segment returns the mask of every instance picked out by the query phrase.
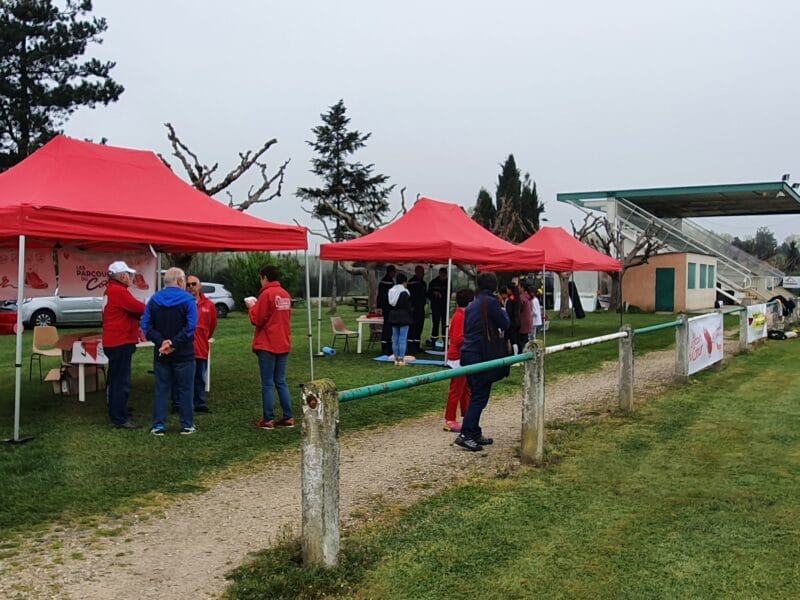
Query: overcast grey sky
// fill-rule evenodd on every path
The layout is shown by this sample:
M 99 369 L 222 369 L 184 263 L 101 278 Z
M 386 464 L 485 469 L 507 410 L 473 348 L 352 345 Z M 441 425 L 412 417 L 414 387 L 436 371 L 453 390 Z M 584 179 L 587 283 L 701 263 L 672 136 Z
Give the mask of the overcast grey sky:
M 305 142 L 327 108 L 343 97 L 354 128 L 374 134 L 359 157 L 398 184 L 391 203 L 399 208 L 399 189 L 405 186 L 407 200 L 419 194 L 472 207 L 481 185 L 494 192 L 500 164 L 510 152 L 535 180 L 550 224 L 568 226 L 581 213 L 554 200 L 558 192 L 779 180 L 788 171 L 800 182 L 795 146 L 799 131 L 800 54 L 797 49 L 800 2 L 784 0 L 758 2 L 733 0 L 650 2 L 632 1 L 408 1 L 401 2 L 307 0 L 298 2 L 181 0 L 94 0 L 94 13 L 109 21 L 103 44 L 92 53 L 118 63 L 112 74 L 127 90 L 115 105 L 75 113 L 65 130 L 74 137 L 106 138 L 114 145 L 169 152 L 163 122 L 172 121 L 184 141 L 206 162 L 232 167 L 240 150 L 255 148 L 273 136 L 280 142 L 268 152 L 268 162 L 276 166 L 290 157 L 283 197 L 249 211 L 268 220 L 314 225 L 297 207 L 295 188 L 319 183 L 308 171 L 311 152 Z M 799 216 L 760 219 L 701 219 L 701 225 L 743 237 L 753 235 L 757 226 L 766 223 L 780 241 L 800 230 Z

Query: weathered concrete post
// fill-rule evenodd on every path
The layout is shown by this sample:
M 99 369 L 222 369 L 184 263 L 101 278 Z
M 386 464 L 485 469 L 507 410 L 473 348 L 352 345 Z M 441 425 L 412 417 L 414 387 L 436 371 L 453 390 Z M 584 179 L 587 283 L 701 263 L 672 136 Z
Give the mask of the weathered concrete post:
M 629 325 L 625 325 L 620 330 L 628 335 L 619 339 L 619 409 L 627 414 L 633 412 L 634 404 L 634 334 L 633 330 Z
M 534 352 L 534 358 L 530 361 L 525 362 L 523 385 L 521 450 L 520 461 L 524 464 L 541 464 L 543 460 L 545 422 L 544 415 L 545 396 L 544 391 L 544 368 L 543 363 L 544 351 L 537 346 L 532 341 L 525 346 L 524 352 Z
M 676 327 L 675 373 L 674 378 L 676 383 L 684 384 L 688 382 L 688 366 L 689 336 L 688 317 L 685 315 L 680 315 L 681 324 Z
M 747 339 L 748 333 L 748 321 L 747 311 L 746 307 L 739 312 L 739 353 L 747 353 L 749 350 Z
M 340 454 L 338 438 L 339 428 L 339 405 L 337 388 L 332 380 L 322 379 L 303 385 L 302 400 L 303 421 L 302 428 L 302 553 L 304 564 L 328 567 L 338 566 L 339 542 L 339 484 Z

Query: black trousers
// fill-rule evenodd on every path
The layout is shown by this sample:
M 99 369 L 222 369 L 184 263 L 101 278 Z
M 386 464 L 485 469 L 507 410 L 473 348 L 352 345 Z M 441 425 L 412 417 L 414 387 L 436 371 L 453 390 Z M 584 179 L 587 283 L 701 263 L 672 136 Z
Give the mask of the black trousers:
M 410 327 L 407 342 L 408 351 L 413 354 L 420 351 L 421 345 L 421 338 L 424 325 L 425 315 L 425 305 L 413 308 L 413 321 Z
M 431 339 L 438 339 L 440 328 L 442 337 L 446 336 L 447 321 L 446 308 L 446 304 L 443 302 L 431 302 L 431 312 L 432 322 Z

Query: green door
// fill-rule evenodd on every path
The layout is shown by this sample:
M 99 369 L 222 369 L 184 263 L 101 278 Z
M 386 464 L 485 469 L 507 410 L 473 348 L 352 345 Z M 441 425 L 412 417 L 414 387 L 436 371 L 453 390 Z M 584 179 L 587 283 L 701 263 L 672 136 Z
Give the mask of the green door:
M 655 311 L 674 312 L 675 271 L 675 268 L 656 268 L 656 286 Z

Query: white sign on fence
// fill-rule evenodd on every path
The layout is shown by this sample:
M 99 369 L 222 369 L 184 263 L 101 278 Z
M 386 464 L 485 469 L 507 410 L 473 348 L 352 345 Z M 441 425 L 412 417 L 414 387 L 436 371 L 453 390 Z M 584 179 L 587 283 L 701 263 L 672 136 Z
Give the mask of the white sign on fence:
M 747 306 L 747 344 L 752 343 L 759 339 L 767 337 L 767 304 L 759 304 Z
M 103 296 L 107 283 L 108 265 L 115 260 L 122 260 L 137 271 L 130 289 L 131 293 L 140 300 L 144 301 L 155 293 L 156 275 L 156 258 L 148 252 L 133 252 L 101 253 L 86 252 L 71 248 L 61 248 L 58 255 L 60 275 L 59 280 L 59 293 L 63 296 Z
M 795 289 L 800 288 L 800 275 L 788 275 L 783 278 L 783 287 Z
M 688 375 L 690 375 L 722 360 L 723 356 L 723 318 L 720 312 L 689 319 Z

